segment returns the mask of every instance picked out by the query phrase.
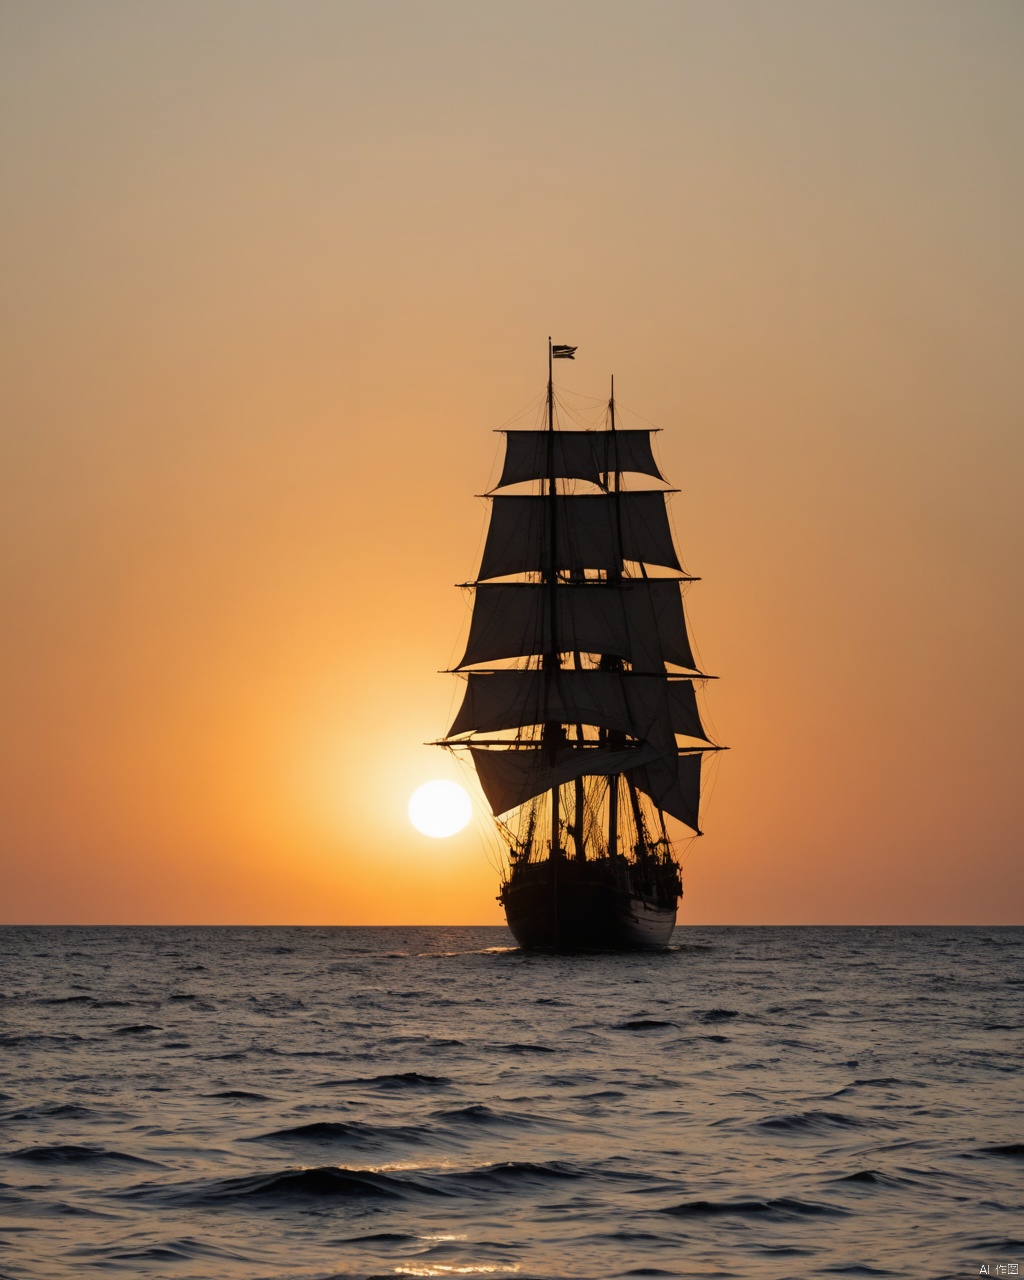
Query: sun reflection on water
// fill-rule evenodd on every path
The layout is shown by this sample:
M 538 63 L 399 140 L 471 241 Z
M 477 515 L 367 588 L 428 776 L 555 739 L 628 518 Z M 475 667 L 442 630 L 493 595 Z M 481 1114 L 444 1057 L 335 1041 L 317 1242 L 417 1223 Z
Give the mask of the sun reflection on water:
M 394 1268 L 394 1274 L 419 1277 L 434 1277 L 452 1275 L 478 1275 L 519 1272 L 520 1268 L 518 1264 L 508 1265 L 489 1264 L 456 1266 L 436 1264 L 417 1266 L 400 1266 Z

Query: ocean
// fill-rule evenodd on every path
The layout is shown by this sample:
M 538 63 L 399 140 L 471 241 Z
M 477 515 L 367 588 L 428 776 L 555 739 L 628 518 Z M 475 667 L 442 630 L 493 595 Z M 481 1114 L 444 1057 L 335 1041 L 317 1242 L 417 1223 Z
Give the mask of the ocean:
M 516 1275 L 521 1280 L 642 1277 L 905 1277 L 910 1280 L 1024 1273 L 1024 928 L 680 928 L 666 953 L 557 956 L 519 953 L 505 928 L 7 928 L 0 930 L 0 1278 L 54 1280 L 94 1275 L 245 1280 Z

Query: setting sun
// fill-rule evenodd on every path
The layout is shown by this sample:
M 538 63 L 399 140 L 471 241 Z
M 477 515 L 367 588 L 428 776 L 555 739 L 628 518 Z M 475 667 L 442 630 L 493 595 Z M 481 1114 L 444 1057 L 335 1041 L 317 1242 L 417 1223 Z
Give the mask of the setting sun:
M 424 784 L 415 790 L 409 800 L 408 810 L 411 823 L 420 832 L 433 838 L 443 838 L 455 834 L 465 828 L 472 815 L 471 801 L 466 791 L 456 783 L 443 780 L 435 780 Z

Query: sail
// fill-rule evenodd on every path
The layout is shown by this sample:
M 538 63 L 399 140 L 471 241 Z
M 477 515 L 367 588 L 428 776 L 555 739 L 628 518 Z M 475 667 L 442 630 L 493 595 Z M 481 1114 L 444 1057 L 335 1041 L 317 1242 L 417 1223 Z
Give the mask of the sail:
M 564 431 L 554 432 L 532 430 L 507 432 L 503 470 L 497 488 L 520 482 L 554 477 L 584 479 L 600 486 L 602 477 L 595 439 L 597 433 L 584 431 Z M 551 463 L 549 470 L 549 448 Z
M 624 579 L 584 585 L 560 584 L 557 593 L 557 631 L 559 650 L 608 655 L 626 660 L 640 671 L 661 671 L 666 661 L 693 670 L 695 663 L 688 637 L 679 584 L 674 579 Z M 550 589 L 538 583 L 478 584 L 467 646 L 458 668 L 504 659 L 542 654 L 550 650 Z
M 662 758 L 629 770 L 627 776 L 633 785 L 650 797 L 658 807 L 699 833 L 699 815 L 701 754 L 680 755 L 675 762 Z
M 545 571 L 551 562 L 550 533 L 551 508 L 555 508 L 556 568 L 581 572 L 586 569 L 620 571 L 624 559 L 681 570 L 674 548 L 662 491 L 632 491 L 623 493 L 544 496 L 499 495 L 491 499 L 493 506 L 479 576 L 480 580 L 527 572 Z
M 525 803 L 556 786 L 582 776 L 593 776 L 620 773 L 656 759 L 658 751 L 648 745 L 615 751 L 596 746 L 584 747 L 567 744 L 559 749 L 555 763 L 551 765 L 546 749 L 542 747 L 513 750 L 470 749 L 480 782 L 493 814 L 498 816 Z
M 692 681 L 674 680 L 667 682 L 667 693 L 672 733 L 708 741 L 707 735 L 701 720 L 696 701 L 695 689 Z
M 622 472 L 633 472 L 647 475 L 665 482 L 653 454 L 651 438 L 652 431 L 648 429 L 626 429 L 599 433 L 599 437 L 602 454 L 602 469 L 605 473 Z
M 663 753 L 675 756 L 675 732 L 706 740 L 697 710 L 692 681 L 670 681 L 664 676 L 589 670 L 529 670 L 468 673 L 464 700 L 446 737 L 450 738 L 471 732 L 494 732 L 550 722 L 589 725 L 629 734 L 641 740 L 651 739 Z
M 664 480 L 651 451 L 651 430 L 585 431 L 558 431 L 531 430 L 507 432 L 503 470 L 497 488 L 516 483 L 554 477 L 582 479 L 601 485 L 604 475 L 615 471 L 640 473 Z

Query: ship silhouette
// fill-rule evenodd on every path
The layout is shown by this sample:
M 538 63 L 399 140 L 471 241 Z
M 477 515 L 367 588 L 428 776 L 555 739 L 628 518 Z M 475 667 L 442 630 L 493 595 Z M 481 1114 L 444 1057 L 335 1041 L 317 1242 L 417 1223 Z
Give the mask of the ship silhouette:
M 675 548 L 666 507 L 667 488 L 627 487 L 626 476 L 666 483 L 653 454 L 651 429 L 619 428 L 613 382 L 604 425 L 598 430 L 559 430 L 552 360 L 573 357 L 575 348 L 549 344 L 545 428 L 506 431 L 503 469 L 496 487 L 479 573 L 473 583 L 473 612 L 465 654 L 455 668 L 467 681 L 462 703 L 440 746 L 469 754 L 507 853 L 499 895 L 510 929 L 521 947 L 560 950 L 660 949 L 669 944 L 683 887 L 667 816 L 698 836 L 702 764 L 707 753 L 724 749 L 710 739 L 698 710 L 695 686 L 711 677 L 698 669 L 688 633 L 682 591 L 694 579 L 684 572 Z

